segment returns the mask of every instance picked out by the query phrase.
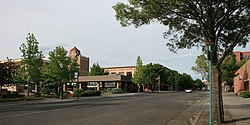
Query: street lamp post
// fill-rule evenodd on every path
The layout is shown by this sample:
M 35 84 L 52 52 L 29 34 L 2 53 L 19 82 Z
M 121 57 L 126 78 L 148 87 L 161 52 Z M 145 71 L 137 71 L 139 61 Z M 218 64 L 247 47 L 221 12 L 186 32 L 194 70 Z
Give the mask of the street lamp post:
M 77 88 L 76 86 L 77 90 L 76 92 L 77 96 L 77 100 L 79 100 L 79 92 L 78 79 L 78 74 L 79 76 L 78 72 L 74 72 L 74 77 L 76 80 L 76 84 Z
M 210 90 L 209 95 L 210 95 L 209 98 L 210 105 L 209 108 L 210 112 L 209 110 L 209 125 L 212 125 L 213 124 L 213 120 L 212 107 L 212 65 L 211 61 L 212 61 L 211 51 L 211 47 L 209 44 L 208 49 L 208 53 L 209 67 L 209 92 Z
M 60 100 L 63 100 L 63 88 L 62 85 L 63 87 L 62 82 L 62 75 L 61 77 L 62 73 L 63 64 L 59 62 L 60 70 L 60 83 L 59 87 L 60 91 Z

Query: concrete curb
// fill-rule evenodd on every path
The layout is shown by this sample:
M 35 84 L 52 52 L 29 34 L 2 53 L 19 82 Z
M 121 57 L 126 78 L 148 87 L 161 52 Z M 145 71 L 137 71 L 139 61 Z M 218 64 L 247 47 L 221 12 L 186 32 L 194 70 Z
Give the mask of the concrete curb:
M 175 116 L 175 118 L 168 122 L 166 125 L 195 125 L 199 119 L 206 106 L 207 101 L 208 99 L 204 98 L 206 99 L 202 99 L 195 102 L 191 106 L 184 110 L 182 112 Z M 192 113 L 192 112 L 196 112 L 197 113 Z
M 209 100 L 208 98 L 207 101 L 206 101 L 204 105 L 203 103 L 203 106 L 201 110 L 197 113 L 196 113 L 192 116 L 190 120 L 189 120 L 191 125 L 196 125 L 196 124 L 200 117 L 202 113 L 202 111 L 203 113 L 206 107 L 206 103 L 210 101 Z

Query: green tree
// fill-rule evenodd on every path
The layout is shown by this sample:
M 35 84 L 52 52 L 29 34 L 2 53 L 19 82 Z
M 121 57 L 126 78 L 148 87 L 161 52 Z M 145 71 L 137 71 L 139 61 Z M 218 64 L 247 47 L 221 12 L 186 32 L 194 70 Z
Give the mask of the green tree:
M 191 69 L 202 76 L 205 80 L 208 80 L 208 69 L 209 71 L 208 66 L 208 60 L 205 54 L 204 54 L 197 56 L 196 61 L 195 59 L 196 66 L 192 66 L 192 67 Z
M 143 76 L 142 78 L 144 85 L 148 88 L 152 89 L 152 93 L 155 89 L 156 91 L 156 88 L 159 83 L 159 82 L 164 83 L 166 76 L 166 70 L 163 66 L 159 64 L 154 64 L 150 63 L 146 65 L 145 65 L 143 69 L 143 73 L 142 76 Z
M 201 88 L 205 87 L 205 83 L 204 85 L 203 83 L 200 79 L 196 79 L 195 81 L 194 79 L 194 88 L 196 89 L 200 88 L 198 89 L 203 89 Z
M 177 90 L 177 87 L 180 79 L 180 75 L 177 71 L 173 70 L 170 70 L 167 77 L 167 83 L 171 86 L 171 90 Z
M 92 67 L 91 66 L 89 75 L 92 76 L 101 75 L 105 75 L 104 69 L 97 63 L 94 63 Z
M 192 78 L 189 74 L 183 73 L 184 74 L 180 74 L 180 77 L 178 85 L 180 88 L 180 90 L 190 89 L 194 87 L 194 83 Z
M 236 64 L 238 68 L 241 68 L 250 58 L 246 58 L 242 60 Z
M 11 59 L 7 58 L 7 62 L 0 62 L 0 91 L 2 90 L 2 86 L 6 84 L 13 84 L 14 81 L 13 80 L 12 74 L 14 74 L 16 67 L 14 63 Z
M 122 26 L 134 25 L 135 27 L 139 27 L 157 21 L 163 25 L 168 27 L 168 31 L 164 33 L 164 37 L 168 39 L 169 41 L 167 45 L 171 51 L 175 52 L 179 49 L 186 48 L 191 48 L 195 46 L 206 48 L 206 46 L 210 46 L 211 50 L 211 59 L 213 75 L 213 89 L 212 91 L 213 95 L 212 99 L 213 105 L 213 120 L 221 124 L 224 120 L 224 115 L 221 86 L 221 72 L 220 68 L 221 64 L 225 58 L 233 49 L 236 45 L 241 46 L 245 46 L 249 40 L 250 28 L 250 2 L 247 0 L 234 0 L 232 1 L 226 0 L 227 1 L 215 0 L 151 0 L 129 0 L 128 5 L 120 2 L 113 7 L 116 13 L 116 18 Z
M 51 82 L 51 84 L 56 83 L 58 83 L 60 96 L 61 101 L 63 98 L 63 88 L 62 86 L 64 82 L 68 82 L 74 79 L 73 74 L 74 76 L 74 72 L 78 71 L 78 65 L 76 65 L 77 58 L 73 59 L 67 56 L 67 52 L 61 45 L 54 50 L 49 52 L 49 63 L 46 65 L 45 70 L 45 77 L 48 79 L 46 80 Z
M 231 54 L 227 56 L 221 65 L 222 75 L 222 81 L 227 83 L 225 84 L 228 85 L 231 87 L 233 86 L 233 80 L 235 76 L 234 73 L 235 75 L 235 73 L 240 67 L 239 68 L 236 62 L 236 55 L 232 54 Z
M 24 86 L 27 84 L 27 78 L 28 80 L 27 75 L 24 65 L 23 67 L 22 64 L 18 64 L 16 67 L 16 70 L 15 71 L 12 75 L 13 80 L 16 85 L 20 85 L 20 84 Z
M 173 70 L 170 70 L 167 77 L 167 82 L 172 86 L 172 90 L 180 90 L 189 89 L 193 87 L 193 80 L 191 76 L 185 73 L 181 74 L 177 71 Z
M 136 68 L 134 74 L 134 76 L 132 78 L 132 82 L 136 84 L 137 84 L 138 89 L 138 93 L 139 93 L 141 88 L 140 87 L 140 86 L 143 82 L 143 65 L 142 60 L 140 56 L 138 56 L 137 59 L 136 64 Z
M 35 84 L 39 84 L 42 75 L 41 70 L 43 63 L 43 56 L 42 51 L 40 51 L 38 46 L 39 44 L 37 40 L 34 35 L 29 33 L 26 39 L 27 40 L 26 42 L 28 43 L 22 43 L 20 47 L 20 51 L 22 52 L 22 57 L 21 64 L 18 70 L 21 72 L 16 72 L 15 77 L 16 82 L 28 84 L 28 97 L 30 92 L 31 86 L 34 86 Z

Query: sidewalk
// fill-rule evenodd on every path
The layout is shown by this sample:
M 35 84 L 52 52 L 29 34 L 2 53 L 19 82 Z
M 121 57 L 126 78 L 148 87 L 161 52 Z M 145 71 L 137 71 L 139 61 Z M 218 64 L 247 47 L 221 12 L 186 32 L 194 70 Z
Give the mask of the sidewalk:
M 234 93 L 223 93 L 224 111 L 225 123 L 222 125 L 249 125 L 250 123 L 250 98 L 242 98 L 238 96 L 234 95 Z M 200 116 L 199 117 L 198 121 L 195 123 L 192 124 L 195 125 L 209 125 L 209 102 L 207 102 L 205 107 Z
M 57 98 L 48 98 L 45 100 L 39 100 L 29 101 L 25 101 L 9 102 L 2 102 L 0 103 L 0 107 L 11 106 L 23 105 L 40 104 L 58 103 L 72 102 L 77 101 L 77 98 L 75 97 L 71 98 L 68 98 L 61 100 Z M 113 94 L 107 95 L 95 96 L 83 97 L 79 97 L 79 101 L 84 100 L 94 99 L 101 98 L 105 98 L 109 97 L 110 98 L 114 97 L 129 96 L 139 94 L 137 93 L 123 93 L 121 94 Z
M 223 93 L 224 101 L 224 106 L 227 111 L 232 115 L 232 119 L 231 120 L 227 119 L 226 120 L 227 123 L 233 123 L 237 125 L 249 125 L 250 123 L 250 98 L 242 98 L 239 96 L 237 96 L 233 93 L 225 93 L 224 95 Z

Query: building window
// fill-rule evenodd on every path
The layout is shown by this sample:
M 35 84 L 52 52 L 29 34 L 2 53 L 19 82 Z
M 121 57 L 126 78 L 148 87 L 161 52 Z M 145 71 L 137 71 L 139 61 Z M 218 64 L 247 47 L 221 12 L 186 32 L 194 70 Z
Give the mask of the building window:
M 124 75 L 124 72 L 119 72 L 119 75 Z
M 127 76 L 132 78 L 132 72 L 127 72 Z
M 105 87 L 115 87 L 115 82 L 105 82 Z

